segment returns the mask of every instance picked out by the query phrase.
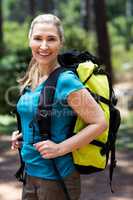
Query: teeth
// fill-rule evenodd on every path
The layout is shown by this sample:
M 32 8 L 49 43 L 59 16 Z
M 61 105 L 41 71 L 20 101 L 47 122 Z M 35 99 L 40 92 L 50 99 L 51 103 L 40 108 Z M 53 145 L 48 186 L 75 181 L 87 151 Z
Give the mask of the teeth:
M 38 53 L 42 56 L 48 56 L 50 54 L 48 53 Z

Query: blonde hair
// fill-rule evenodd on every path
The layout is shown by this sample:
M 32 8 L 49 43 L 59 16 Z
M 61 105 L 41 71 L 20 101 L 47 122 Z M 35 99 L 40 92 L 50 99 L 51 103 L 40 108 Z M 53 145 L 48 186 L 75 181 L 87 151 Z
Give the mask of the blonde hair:
M 32 90 L 35 89 L 38 83 L 39 79 L 41 75 L 38 68 L 38 64 L 34 58 L 32 57 L 31 61 L 30 62 L 27 70 L 24 76 L 24 77 L 21 78 L 17 80 L 20 86 L 20 92 L 21 94 L 26 86 L 30 86 Z M 57 29 L 60 39 L 60 40 L 63 44 L 64 40 L 64 34 L 63 27 L 62 27 L 60 19 L 56 16 L 52 14 L 44 14 L 36 17 L 32 22 L 30 28 L 28 38 L 29 36 L 29 40 L 31 39 L 33 31 L 35 24 L 40 23 L 47 23 L 55 25 Z

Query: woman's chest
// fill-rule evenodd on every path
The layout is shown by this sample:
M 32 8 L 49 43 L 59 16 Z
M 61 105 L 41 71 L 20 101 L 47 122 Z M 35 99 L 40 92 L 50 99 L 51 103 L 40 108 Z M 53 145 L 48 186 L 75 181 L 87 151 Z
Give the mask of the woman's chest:
M 40 91 L 36 91 L 38 92 L 27 92 L 23 95 L 22 95 L 17 104 L 17 111 L 18 111 L 20 115 L 34 115 L 36 113 L 38 106 L 39 99 L 40 93 Z

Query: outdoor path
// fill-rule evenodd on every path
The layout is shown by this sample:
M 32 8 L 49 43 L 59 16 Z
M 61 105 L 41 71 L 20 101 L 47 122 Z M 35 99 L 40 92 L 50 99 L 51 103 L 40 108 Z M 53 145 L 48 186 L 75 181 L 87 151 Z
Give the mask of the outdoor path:
M 133 200 L 133 152 L 126 150 L 124 151 L 117 152 L 117 167 L 115 171 L 113 182 L 113 186 L 115 191 L 113 194 L 110 192 L 108 175 L 108 171 L 106 168 L 105 172 L 101 172 L 96 174 L 94 174 L 87 176 L 82 176 L 82 190 L 81 199 L 79 200 Z M 21 200 L 21 183 L 18 183 L 15 179 L 13 175 L 14 175 L 18 164 L 18 157 L 16 153 L 10 150 L 10 137 L 8 136 L 0 136 L 0 142 L 1 140 L 0 149 L 0 200 Z

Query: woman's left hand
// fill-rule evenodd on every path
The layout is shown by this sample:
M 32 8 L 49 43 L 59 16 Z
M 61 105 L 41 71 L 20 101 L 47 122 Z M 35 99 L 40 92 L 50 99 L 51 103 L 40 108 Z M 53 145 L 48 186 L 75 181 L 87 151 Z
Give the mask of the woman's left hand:
M 34 147 L 39 151 L 43 158 L 48 159 L 55 158 L 62 155 L 61 151 L 60 144 L 55 143 L 49 140 L 44 140 L 46 141 L 42 141 L 34 144 Z

